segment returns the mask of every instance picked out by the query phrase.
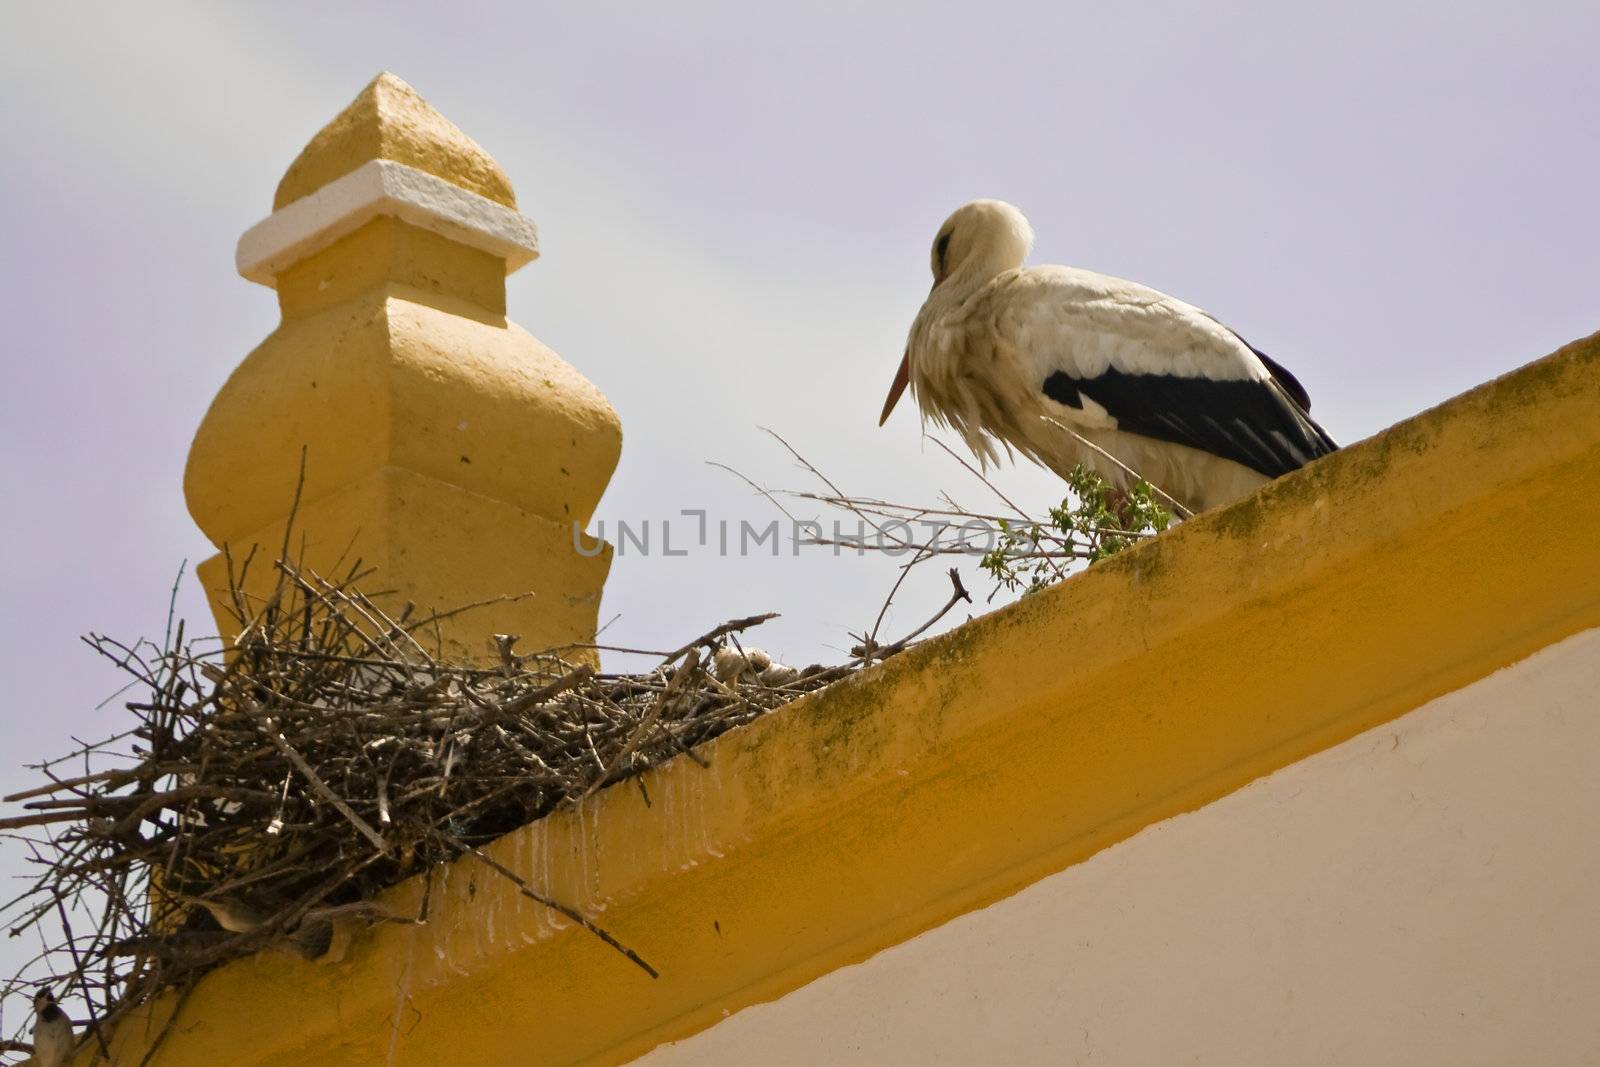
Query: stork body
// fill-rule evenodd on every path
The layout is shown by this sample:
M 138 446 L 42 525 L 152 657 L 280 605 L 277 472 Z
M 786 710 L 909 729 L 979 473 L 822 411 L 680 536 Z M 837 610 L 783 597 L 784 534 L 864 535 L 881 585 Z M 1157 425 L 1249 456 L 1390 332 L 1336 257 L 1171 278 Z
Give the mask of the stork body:
M 1011 204 L 977 200 L 958 210 L 942 228 L 933 248 L 934 287 L 912 326 L 906 355 L 884 411 L 884 420 L 908 382 L 925 418 L 954 429 L 984 463 L 996 461 L 1002 448 L 1016 451 L 1063 475 L 1080 463 L 1124 490 L 1142 476 L 1193 513 L 1230 502 L 1338 447 L 1309 416 L 1309 399 L 1295 378 L 1204 311 L 1142 285 L 1080 269 L 1058 266 L 1022 267 L 1034 236 L 1025 218 Z

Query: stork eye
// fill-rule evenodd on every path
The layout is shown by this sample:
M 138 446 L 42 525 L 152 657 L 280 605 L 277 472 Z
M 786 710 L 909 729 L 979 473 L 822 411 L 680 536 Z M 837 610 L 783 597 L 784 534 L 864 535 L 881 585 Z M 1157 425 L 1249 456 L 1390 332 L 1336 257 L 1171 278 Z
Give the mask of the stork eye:
M 952 235 L 949 231 L 942 234 L 937 238 L 935 246 L 935 256 L 939 272 L 944 273 L 948 248 Z

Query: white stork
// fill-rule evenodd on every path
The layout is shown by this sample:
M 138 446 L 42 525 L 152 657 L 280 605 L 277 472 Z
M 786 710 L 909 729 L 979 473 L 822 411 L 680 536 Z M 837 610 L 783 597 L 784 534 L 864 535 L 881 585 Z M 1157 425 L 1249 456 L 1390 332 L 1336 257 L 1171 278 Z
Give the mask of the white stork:
M 1018 208 L 997 200 L 977 200 L 958 209 L 942 226 L 932 247 L 933 288 L 913 323 L 906 352 L 879 419 L 885 422 L 909 381 L 924 417 L 956 430 L 985 465 L 998 459 L 996 444 L 1023 454 L 1064 476 L 1078 463 L 1096 471 L 1123 491 L 1141 476 L 1193 513 L 1230 502 L 1338 447 L 1309 416 L 1310 398 L 1295 377 L 1207 313 L 1146 286 L 1077 268 L 1022 265 L 1033 243 L 1033 230 Z

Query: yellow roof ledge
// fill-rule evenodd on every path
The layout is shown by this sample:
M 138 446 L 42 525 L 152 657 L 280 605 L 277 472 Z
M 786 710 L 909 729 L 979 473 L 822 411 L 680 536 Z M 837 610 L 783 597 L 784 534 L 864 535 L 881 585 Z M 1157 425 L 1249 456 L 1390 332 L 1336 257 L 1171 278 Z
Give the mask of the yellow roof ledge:
M 290 166 L 276 189 L 273 208 L 277 211 L 371 161 L 381 159 L 405 164 L 467 189 L 511 209 L 517 206 L 510 180 L 491 155 L 424 100 L 409 84 L 386 70 L 373 79 L 344 110 L 314 136 Z
M 1195 808 L 1600 622 L 1600 574 L 1586 530 L 1600 529 L 1600 334 L 1324 459 L 1232 507 L 1204 515 L 1040 594 L 979 619 L 721 738 L 644 776 L 648 799 L 628 782 L 499 839 L 488 852 L 540 891 L 581 909 L 661 971 L 654 981 L 592 935 L 548 913 L 472 861 L 433 871 L 427 925 L 379 927 L 357 938 L 340 963 L 311 963 L 268 952 L 213 972 L 193 991 L 154 1063 L 159 1067 L 220 1064 L 620 1063 L 1021 889 L 1161 820 Z M 118 1062 L 139 1062 L 138 1046 L 159 1030 L 132 1019 L 118 1030 Z M 414 910 L 424 891 L 418 878 L 386 896 L 397 912 Z

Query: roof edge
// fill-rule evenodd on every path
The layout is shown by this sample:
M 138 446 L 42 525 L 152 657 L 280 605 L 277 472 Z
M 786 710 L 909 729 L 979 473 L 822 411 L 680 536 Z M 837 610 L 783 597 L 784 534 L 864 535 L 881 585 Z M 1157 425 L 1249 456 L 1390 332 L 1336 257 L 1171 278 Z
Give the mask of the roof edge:
M 433 873 L 430 924 L 373 930 L 342 963 L 319 965 L 263 954 L 213 973 L 196 990 L 156 1063 L 171 1066 L 239 1060 L 239 1029 L 271 1010 L 299 1021 L 254 1044 L 254 1064 L 302 1063 L 338 1049 L 348 1063 L 381 1057 L 399 1026 L 401 1061 L 427 1062 L 433 1053 L 497 1063 L 536 1047 L 549 1063 L 620 1063 L 1016 891 L 1156 822 L 1209 803 L 1255 779 L 1393 718 L 1600 621 L 1600 571 L 1580 530 L 1600 528 L 1600 334 L 1447 402 L 1037 595 L 977 620 L 705 746 L 705 768 L 683 758 L 643 776 L 650 803 L 631 785 L 606 791 L 496 842 L 491 854 L 553 896 L 583 908 L 662 971 L 654 982 L 585 932 L 553 921 L 501 882 L 460 867 Z M 412 906 L 424 892 L 420 878 L 392 892 L 395 907 Z

